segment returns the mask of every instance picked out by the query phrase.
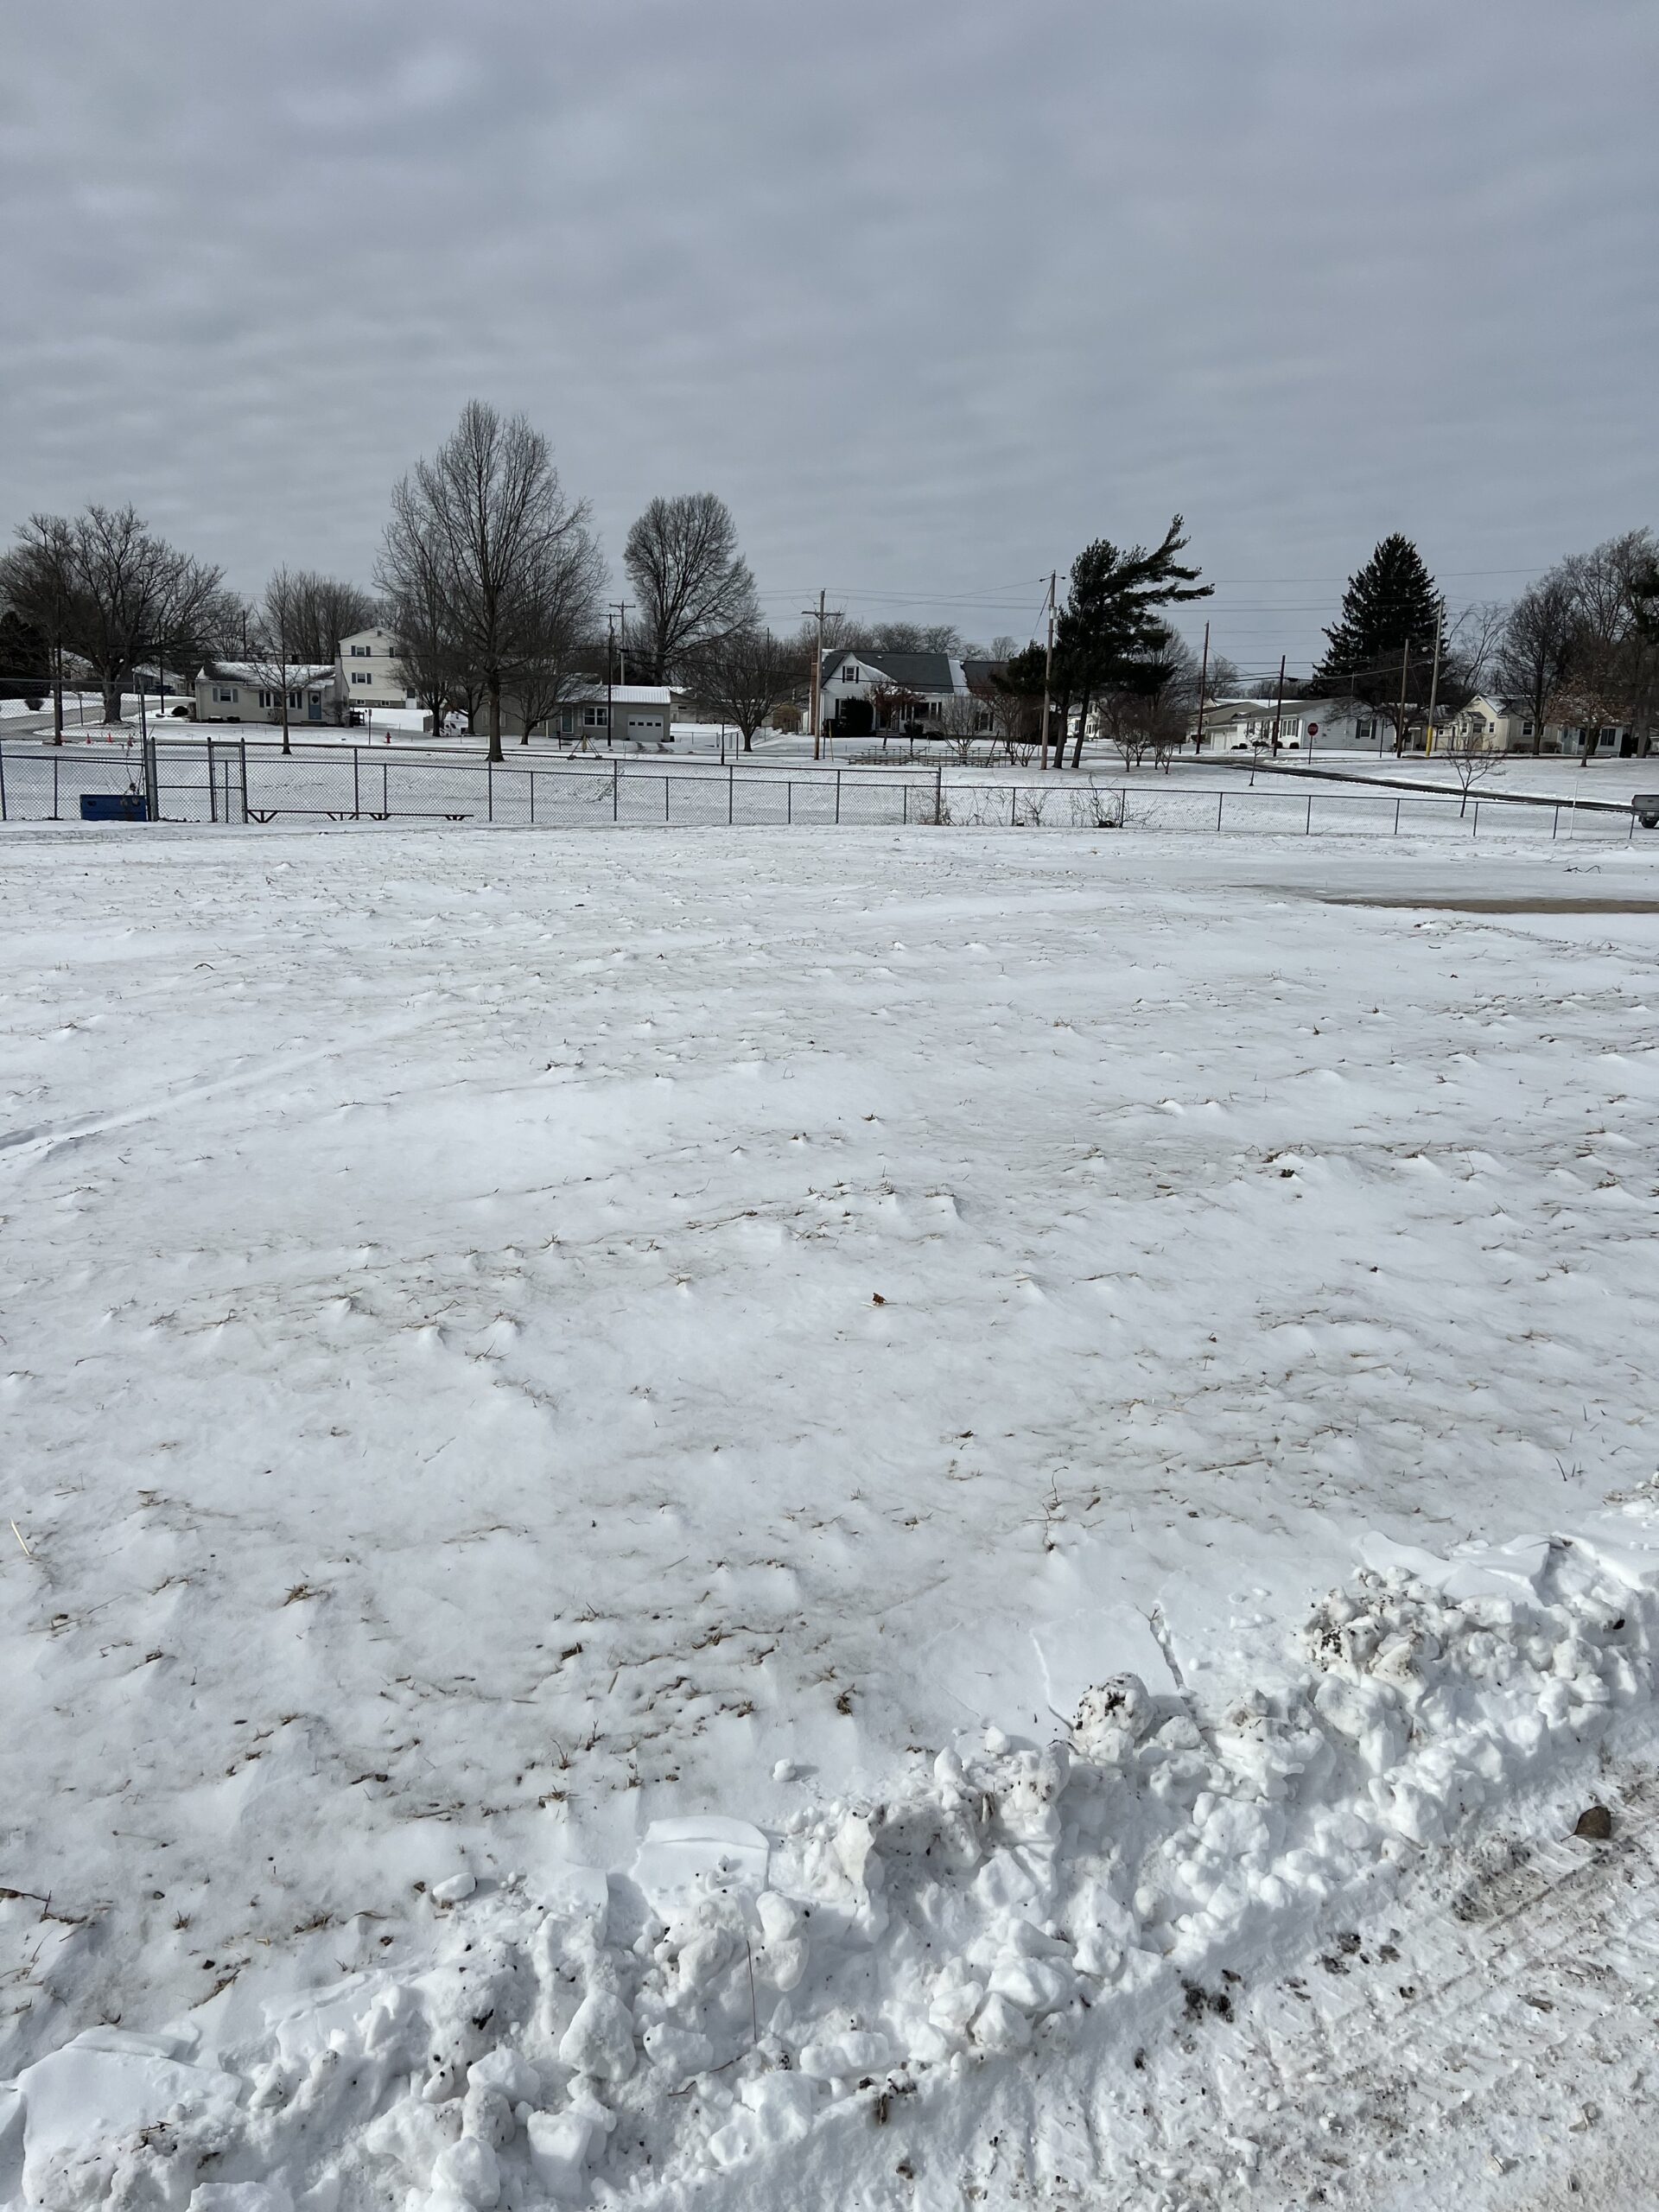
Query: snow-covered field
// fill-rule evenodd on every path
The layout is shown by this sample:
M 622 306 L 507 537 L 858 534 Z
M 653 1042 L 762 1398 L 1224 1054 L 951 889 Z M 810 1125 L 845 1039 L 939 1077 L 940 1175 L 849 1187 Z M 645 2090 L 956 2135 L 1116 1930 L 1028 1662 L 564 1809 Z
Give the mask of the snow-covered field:
M 1654 1668 L 1659 1624 L 1659 1262 L 1653 1236 L 1659 884 L 1650 851 L 1078 836 L 200 832 L 11 830 L 2 841 L 5 1471 L 0 1850 L 0 2198 L 232 2212 L 611 2202 L 645 2208 L 1638 2204 L 1652 2148 Z M 1570 1836 L 1592 1802 L 1611 1809 L 1611 1840 Z

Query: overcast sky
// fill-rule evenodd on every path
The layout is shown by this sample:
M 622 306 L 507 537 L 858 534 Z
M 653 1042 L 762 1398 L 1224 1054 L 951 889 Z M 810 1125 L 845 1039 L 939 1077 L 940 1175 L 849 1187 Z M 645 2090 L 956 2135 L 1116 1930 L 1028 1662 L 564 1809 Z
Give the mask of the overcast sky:
M 1148 539 L 1180 508 L 1216 594 L 1217 642 L 1247 667 L 1311 656 L 1342 578 L 1390 528 L 1414 535 L 1452 601 L 1507 595 L 1554 556 L 1659 516 L 1659 0 L 0 0 L 0 531 L 33 509 L 125 499 L 251 591 L 278 559 L 369 579 L 391 484 L 476 395 L 528 413 L 550 436 L 566 486 L 589 500 L 615 569 L 628 522 L 652 493 L 714 488 L 731 504 L 772 620 L 787 625 L 822 584 L 849 611 L 953 620 L 972 638 L 1033 630 L 1044 575 L 1093 537 Z

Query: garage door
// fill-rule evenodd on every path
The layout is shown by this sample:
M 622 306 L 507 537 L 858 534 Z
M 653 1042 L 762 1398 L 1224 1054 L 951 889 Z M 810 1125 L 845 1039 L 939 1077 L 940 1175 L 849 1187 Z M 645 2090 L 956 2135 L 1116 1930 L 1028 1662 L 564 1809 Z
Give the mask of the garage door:
M 664 734 L 664 718 L 661 715 L 630 714 L 627 718 L 627 734 L 630 740 L 638 742 L 660 743 Z

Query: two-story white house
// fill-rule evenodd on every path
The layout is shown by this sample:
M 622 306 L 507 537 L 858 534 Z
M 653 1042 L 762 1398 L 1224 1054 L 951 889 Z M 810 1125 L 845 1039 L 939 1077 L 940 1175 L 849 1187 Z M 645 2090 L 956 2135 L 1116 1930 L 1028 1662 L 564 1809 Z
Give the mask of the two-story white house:
M 404 709 L 408 702 L 408 690 L 394 636 L 383 627 L 372 627 L 340 639 L 334 671 L 340 699 L 346 710 L 365 712 L 380 709 Z

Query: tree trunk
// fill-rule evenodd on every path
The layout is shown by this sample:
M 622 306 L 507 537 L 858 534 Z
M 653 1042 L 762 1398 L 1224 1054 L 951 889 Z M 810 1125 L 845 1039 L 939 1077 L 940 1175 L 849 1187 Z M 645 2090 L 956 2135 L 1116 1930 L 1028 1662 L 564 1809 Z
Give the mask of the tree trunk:
M 501 691 L 499 674 L 492 674 L 488 683 L 489 737 L 488 760 L 493 763 L 503 762 L 504 758 L 501 743 Z
M 1077 736 L 1071 765 L 1074 771 L 1080 769 L 1082 751 L 1087 726 L 1088 715 L 1092 701 L 1092 689 L 1085 688 L 1082 698 Z
M 54 745 L 62 746 L 64 722 L 62 666 L 62 649 L 60 642 L 54 649 L 53 699 L 54 704 Z
M 100 677 L 104 720 L 106 724 L 120 724 L 123 721 L 123 702 L 124 689 L 121 672 L 118 671 L 111 678 L 107 673 Z

